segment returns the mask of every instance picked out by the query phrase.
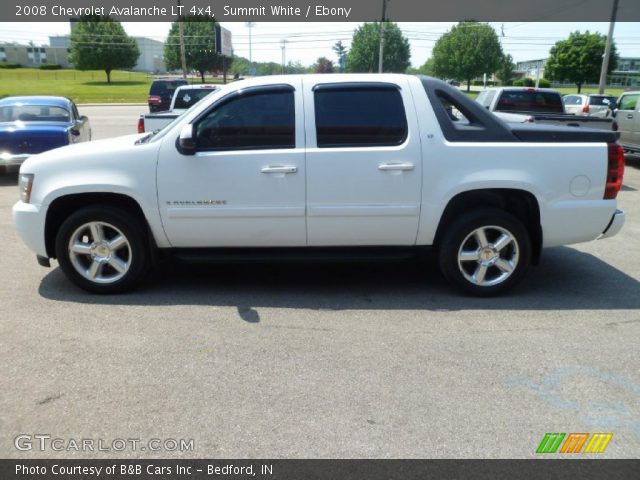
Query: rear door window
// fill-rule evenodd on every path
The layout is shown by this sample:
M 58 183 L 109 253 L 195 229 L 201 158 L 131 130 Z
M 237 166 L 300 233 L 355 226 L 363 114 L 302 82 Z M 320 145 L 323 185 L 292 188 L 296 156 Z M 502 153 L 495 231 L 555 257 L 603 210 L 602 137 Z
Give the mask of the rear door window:
M 408 133 L 407 121 L 401 94 L 397 86 L 390 84 L 364 84 L 337 84 L 319 85 L 315 87 L 314 94 L 317 146 L 321 148 L 342 147 L 367 147 L 400 145 L 406 140 Z

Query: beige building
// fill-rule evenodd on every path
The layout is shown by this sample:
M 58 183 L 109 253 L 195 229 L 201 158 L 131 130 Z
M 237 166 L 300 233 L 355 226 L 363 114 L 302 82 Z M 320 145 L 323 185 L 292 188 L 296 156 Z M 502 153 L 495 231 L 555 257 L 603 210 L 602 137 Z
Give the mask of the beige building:
M 65 68 L 74 68 L 69 59 L 70 36 L 49 36 L 49 45 L 38 46 L 34 45 L 24 45 L 16 43 L 0 43 L 0 63 L 8 64 L 15 63 L 27 67 L 38 67 L 43 64 L 58 64 Z M 133 37 L 138 45 L 140 53 L 137 63 L 133 69 L 135 71 L 154 73 L 161 73 L 166 71 L 164 60 L 164 43 L 143 37 Z
M 14 43 L 0 43 L 0 63 L 9 64 L 15 63 L 27 67 L 38 67 L 43 64 L 58 64 L 65 68 L 70 68 L 73 66 L 69 63 L 68 56 L 68 52 L 66 48 L 48 46 L 24 45 Z

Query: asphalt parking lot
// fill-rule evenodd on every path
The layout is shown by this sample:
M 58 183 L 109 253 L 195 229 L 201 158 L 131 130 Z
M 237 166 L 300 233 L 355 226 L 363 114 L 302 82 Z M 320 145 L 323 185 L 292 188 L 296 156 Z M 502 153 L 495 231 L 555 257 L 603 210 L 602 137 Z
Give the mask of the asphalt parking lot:
M 364 457 L 531 458 L 546 432 L 613 432 L 613 437 L 603 458 L 637 458 L 640 453 L 640 375 L 638 352 L 640 330 L 640 161 L 632 160 L 627 169 L 620 204 L 627 214 L 627 224 L 616 238 L 545 251 L 542 263 L 506 298 L 472 299 L 453 293 L 431 264 L 330 265 L 164 266 L 136 293 L 110 297 L 89 295 L 68 283 L 54 261 L 51 270 L 39 266 L 13 230 L 10 209 L 17 198 L 16 175 L 0 176 L 0 306 L 0 456 L 4 458 L 74 457 L 321 458 Z M 20 434 L 42 434 L 64 439 L 173 439 L 194 439 L 194 449 L 186 452 L 148 451 L 96 452 L 16 450 L 13 439 Z M 90 116 L 97 139 L 134 126 L 144 107 L 79 107 L 82 113 Z M 109 123 L 100 122 L 106 108 L 122 108 Z

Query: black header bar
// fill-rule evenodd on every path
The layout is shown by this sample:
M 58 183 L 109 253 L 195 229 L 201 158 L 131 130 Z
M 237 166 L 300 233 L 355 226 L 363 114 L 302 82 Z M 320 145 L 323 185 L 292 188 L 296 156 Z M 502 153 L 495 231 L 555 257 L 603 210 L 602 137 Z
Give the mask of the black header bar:
M 183 0 L 181 11 L 174 0 L 3 0 L 0 4 L 0 22 L 66 21 L 84 14 L 108 15 L 120 21 L 175 21 L 179 14 L 187 15 L 196 14 L 213 16 L 218 22 L 271 21 L 355 22 L 380 20 L 382 13 L 382 0 Z M 609 21 L 613 0 L 432 0 L 390 0 L 387 5 L 387 19 L 392 21 L 430 22 L 471 20 L 501 22 L 515 21 L 530 22 L 568 22 Z M 623 22 L 640 22 L 640 0 L 619 0 L 617 20 Z
M 0 460 L 0 479 L 5 480 L 33 480 L 37 479 L 82 480 L 96 479 L 109 480 L 137 480 L 162 479 L 203 480 L 207 479 L 244 480 L 425 480 L 431 479 L 444 480 L 513 480 L 517 479 L 538 480 L 570 479 L 591 480 L 627 480 L 640 477 L 640 460 L 559 459 L 539 460 L 165 460 L 30 460 Z

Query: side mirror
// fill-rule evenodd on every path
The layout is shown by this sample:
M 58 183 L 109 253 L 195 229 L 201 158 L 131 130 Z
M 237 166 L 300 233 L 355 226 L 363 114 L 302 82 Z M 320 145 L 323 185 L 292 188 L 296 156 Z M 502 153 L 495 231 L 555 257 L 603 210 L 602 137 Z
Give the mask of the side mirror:
M 196 142 L 194 133 L 195 127 L 191 124 L 183 126 L 180 135 L 177 141 L 177 148 L 180 153 L 184 155 L 194 155 L 196 151 Z
M 80 119 L 81 122 L 88 122 L 88 120 L 89 120 L 87 116 L 81 116 Z
M 74 128 L 72 128 L 71 130 L 70 128 L 70 133 L 74 136 L 80 136 L 80 131 L 78 129 Z

